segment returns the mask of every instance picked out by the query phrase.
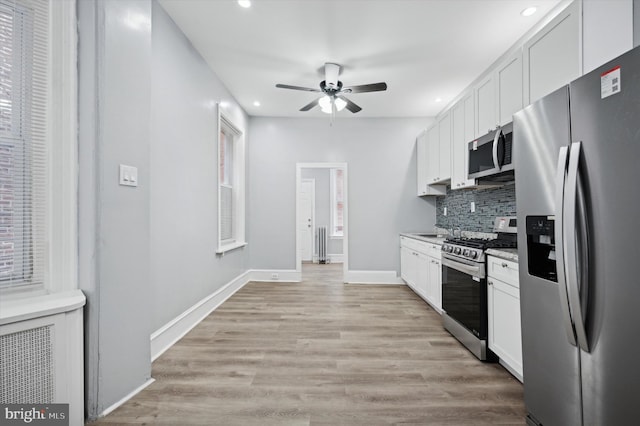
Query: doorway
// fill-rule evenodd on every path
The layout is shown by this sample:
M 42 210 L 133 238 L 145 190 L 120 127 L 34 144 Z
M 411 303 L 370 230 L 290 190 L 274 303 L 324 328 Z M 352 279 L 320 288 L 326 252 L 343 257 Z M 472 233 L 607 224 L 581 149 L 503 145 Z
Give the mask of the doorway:
M 316 271 L 326 265 L 325 271 L 342 271 L 341 283 L 345 281 L 348 269 L 348 176 L 346 163 L 296 163 L 296 270 L 302 277 L 303 271 L 303 261 L 307 271 L 312 270 Z M 309 199 L 310 187 L 310 181 L 313 181 L 313 189 L 314 206 L 312 215 L 308 212 L 311 204 Z M 311 261 L 309 261 L 309 251 L 311 251 Z

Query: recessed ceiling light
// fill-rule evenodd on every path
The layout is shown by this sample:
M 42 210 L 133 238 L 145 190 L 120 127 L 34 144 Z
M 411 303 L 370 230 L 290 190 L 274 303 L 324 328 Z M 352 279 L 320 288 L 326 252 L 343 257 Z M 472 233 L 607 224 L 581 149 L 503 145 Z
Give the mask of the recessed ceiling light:
M 527 17 L 532 15 L 537 11 L 537 7 L 531 6 L 533 7 L 529 7 L 523 10 L 521 13 L 522 16 Z
M 435 102 L 438 103 L 442 101 L 442 98 L 439 97 L 435 99 Z
M 259 101 L 254 101 L 253 104 L 254 106 L 259 107 L 261 105 Z
M 245 8 L 249 8 L 251 5 L 251 1 L 249 0 L 238 0 L 237 2 L 241 7 Z

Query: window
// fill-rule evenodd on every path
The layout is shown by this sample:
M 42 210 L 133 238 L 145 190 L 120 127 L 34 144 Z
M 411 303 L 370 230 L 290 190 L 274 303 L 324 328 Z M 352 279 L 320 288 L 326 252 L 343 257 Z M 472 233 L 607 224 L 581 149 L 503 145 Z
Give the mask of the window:
M 44 288 L 46 267 L 47 239 L 48 167 L 47 124 L 48 76 L 48 2 L 25 0 L 0 0 L 0 289 L 33 289 Z
M 219 219 L 218 234 L 218 248 L 217 252 L 221 254 L 225 252 L 245 245 L 244 237 L 245 233 L 244 212 L 245 197 L 244 182 L 244 133 L 239 129 L 225 116 L 219 113 L 218 158 L 218 204 L 219 208 L 218 215 Z
M 331 169 L 330 178 L 330 183 L 331 223 L 331 237 L 344 237 L 344 170 L 340 169 Z

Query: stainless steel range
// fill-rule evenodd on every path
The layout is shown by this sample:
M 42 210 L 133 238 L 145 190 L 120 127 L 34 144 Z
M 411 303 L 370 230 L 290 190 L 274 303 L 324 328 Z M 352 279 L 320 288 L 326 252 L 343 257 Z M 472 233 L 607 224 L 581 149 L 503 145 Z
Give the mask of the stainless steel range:
M 516 217 L 497 217 L 495 221 L 493 231 L 498 234 L 496 239 L 464 238 L 448 238 L 442 246 L 442 290 L 443 324 L 446 329 L 482 361 L 494 361 L 498 358 L 487 348 L 487 334 L 488 322 L 487 299 L 486 262 L 485 250 L 489 248 L 515 248 L 517 238 Z

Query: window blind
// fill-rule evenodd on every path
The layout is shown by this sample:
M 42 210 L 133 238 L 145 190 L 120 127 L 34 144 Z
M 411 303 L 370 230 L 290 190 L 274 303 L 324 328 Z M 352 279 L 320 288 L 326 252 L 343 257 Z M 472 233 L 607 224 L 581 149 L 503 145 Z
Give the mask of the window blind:
M 48 66 L 48 1 L 36 0 L 0 0 L 0 288 L 27 286 L 43 286 L 45 281 L 47 241 L 48 165 L 47 138 Z

